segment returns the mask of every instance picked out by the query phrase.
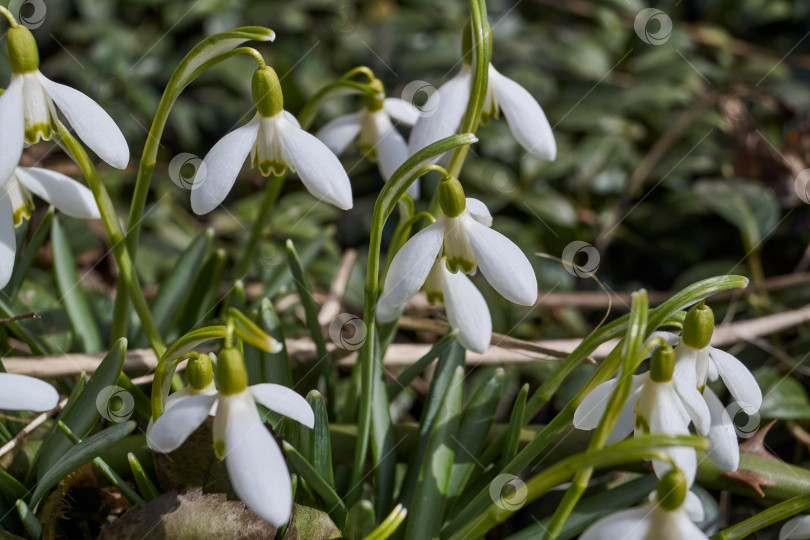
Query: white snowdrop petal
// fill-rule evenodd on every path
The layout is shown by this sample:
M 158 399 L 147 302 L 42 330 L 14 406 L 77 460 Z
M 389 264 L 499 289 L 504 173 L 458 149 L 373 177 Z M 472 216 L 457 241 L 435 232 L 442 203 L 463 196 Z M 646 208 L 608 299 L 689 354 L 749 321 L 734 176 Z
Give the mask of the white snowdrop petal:
M 757 381 L 745 365 L 732 355 L 719 349 L 711 347 L 709 352 L 711 360 L 716 368 L 725 385 L 734 398 L 744 410 L 754 409 L 759 410 L 762 404 L 762 393 Z
M 488 227 L 491 227 L 493 219 L 489 210 L 485 203 L 477 199 L 471 198 L 466 198 L 466 208 L 474 219 L 480 223 Z
M 703 396 L 709 409 L 711 417 L 711 426 L 708 434 L 709 442 L 709 447 L 707 454 L 710 459 L 724 470 L 731 472 L 736 471 L 739 465 L 739 449 L 735 425 L 729 413 L 711 388 L 707 387 L 704 391 Z
M 689 430 L 687 424 L 677 409 L 677 402 L 678 398 L 671 383 L 652 383 L 657 385 L 656 399 L 648 418 L 651 433 L 657 433 L 675 435 L 689 435 Z M 667 447 L 661 450 L 670 456 L 677 466 L 684 474 L 690 487 L 694 481 L 697 467 L 697 458 L 695 450 L 689 447 Z M 659 479 L 672 469 L 669 463 L 653 459 L 653 467 Z
M 310 405 L 305 398 L 293 390 L 285 386 L 272 383 L 263 383 L 248 387 L 255 400 L 265 407 L 277 413 L 290 418 L 309 428 L 314 428 L 314 413 Z
M 20 410 L 38 412 L 48 411 L 57 406 L 59 399 L 59 395 L 56 389 L 48 383 L 39 379 L 19 374 L 0 373 L 0 410 Z
M 607 439 L 607 444 L 610 444 L 621 441 L 633 432 L 635 419 L 635 410 L 638 399 L 643 383 L 647 377 L 645 373 L 641 375 L 634 375 L 631 383 L 631 387 L 629 395 L 613 428 Z
M 247 157 L 256 141 L 260 123 L 258 113 L 251 121 L 226 135 L 215 144 L 204 158 L 202 164 L 198 169 L 194 179 L 191 191 L 191 208 L 198 215 L 207 214 L 217 207 L 228 195 Z
M 685 499 L 683 504 L 683 508 L 690 520 L 695 523 L 702 523 L 705 518 L 705 510 L 700 498 L 700 497 L 691 491 L 687 491 Z
M 454 274 L 447 269 L 445 264 L 441 264 L 442 280 L 442 286 L 446 313 L 451 326 L 459 329 L 458 339 L 460 344 L 467 349 L 479 353 L 485 353 L 491 341 L 492 327 L 491 316 L 486 301 L 481 293 L 467 276 L 461 272 Z
M 806 540 L 810 539 L 810 516 L 799 516 L 791 519 L 782 526 L 779 533 L 779 540 Z
M 697 432 L 701 435 L 705 436 L 709 431 L 711 424 L 711 417 L 709 409 L 703 396 L 695 387 L 690 384 L 685 384 L 677 385 L 676 383 L 675 388 L 681 404 L 694 424 Z
M 323 126 L 316 134 L 316 137 L 324 143 L 331 151 L 337 155 L 342 154 L 346 149 L 357 137 L 361 128 L 360 118 L 362 113 L 358 112 L 337 117 Z
M 17 171 L 17 177 L 27 189 L 54 206 L 58 210 L 68 216 L 85 219 L 100 219 L 100 213 L 91 190 L 78 182 L 63 174 L 48 169 L 20 167 Z
M 13 174 L 19 162 L 24 145 L 23 88 L 23 80 L 21 76 L 12 75 L 10 83 L 6 90 L 0 97 L 0 147 L 2 151 L 0 155 L 0 187 L 2 187 Z
M 429 98 L 424 107 L 426 113 L 418 119 L 411 132 L 408 148 L 409 156 L 414 154 L 425 147 L 441 139 L 454 135 L 458 129 L 463 118 L 470 95 L 471 77 L 471 68 L 465 64 L 454 77 L 445 83 Z
M 383 108 L 388 115 L 397 121 L 409 126 L 413 126 L 420 118 L 420 112 L 414 104 L 399 98 L 386 98 L 383 102 Z
M 491 64 L 489 74 L 489 84 L 515 138 L 529 153 L 546 160 L 554 160 L 556 156 L 556 143 L 549 123 L 541 107 L 528 91 L 517 83 L 499 73 Z
M 289 123 L 278 128 L 282 146 L 290 161 L 292 166 L 307 189 L 313 196 L 343 210 L 351 209 L 353 205 L 351 184 L 345 170 L 338 159 L 326 145 L 317 138 L 293 124 Z
M 39 73 L 39 78 L 53 102 L 64 115 L 70 125 L 76 132 L 79 138 L 104 161 L 116 168 L 125 169 L 129 161 L 129 148 L 123 134 L 108 113 L 93 100 L 81 92 L 68 86 L 53 82 Z
M 584 398 L 575 411 L 573 424 L 577 429 L 586 430 L 592 430 L 596 428 L 604 414 L 611 396 L 617 384 L 617 379 L 613 378 L 600 384 L 596 387 Z
M 420 231 L 405 243 L 395 256 L 390 265 L 378 305 L 384 303 L 389 310 L 404 304 L 417 293 L 424 283 L 442 246 L 444 228 L 440 220 Z
M 510 240 L 500 233 L 471 218 L 465 222 L 468 240 L 475 256 L 476 262 L 482 273 L 492 287 L 508 300 L 517 304 L 528 306 L 533 306 L 537 299 L 537 282 L 533 267 L 523 252 Z
M 376 151 L 379 169 L 384 181 L 388 181 L 400 165 L 408 158 L 407 145 L 404 139 L 392 124 L 386 114 L 377 112 L 374 117 L 378 136 L 376 143 Z M 413 198 L 415 189 L 418 190 L 419 182 L 415 182 L 409 187 L 408 192 Z
M 0 288 L 4 287 L 8 282 L 12 276 L 16 254 L 16 240 L 14 224 L 13 210 L 10 198 L 5 189 L 0 186 Z
M 675 347 L 681 338 L 672 332 L 664 331 L 653 331 L 644 343 L 644 347 L 647 347 L 651 342 L 657 338 L 663 339 L 668 345 Z M 648 350 L 645 355 L 644 359 L 650 358 L 655 350 L 658 348 L 658 344 Z
M 639 507 L 624 510 L 611 514 L 597 521 L 587 528 L 580 537 L 580 540 L 646 540 L 650 527 L 652 511 L 651 505 L 646 504 Z
M 239 497 L 248 507 L 274 526 L 279 527 L 288 521 L 292 506 L 292 492 L 290 476 L 283 454 L 271 434 L 262 423 L 250 394 L 246 392 L 241 395 L 227 397 L 229 404 L 221 409 L 226 409 L 227 416 L 224 420 L 225 454 L 226 466 L 231 484 Z
M 674 539 L 704 540 L 708 540 L 706 534 L 696 525 L 692 521 L 686 511 L 671 512 L 674 518 L 672 525 L 670 529 L 668 538 Z
M 212 406 L 217 399 L 217 395 L 197 395 L 178 400 L 171 408 L 167 408 L 153 424 L 147 435 L 147 442 L 150 448 L 161 453 L 169 453 L 179 448 L 182 444 L 202 423 L 207 417 Z

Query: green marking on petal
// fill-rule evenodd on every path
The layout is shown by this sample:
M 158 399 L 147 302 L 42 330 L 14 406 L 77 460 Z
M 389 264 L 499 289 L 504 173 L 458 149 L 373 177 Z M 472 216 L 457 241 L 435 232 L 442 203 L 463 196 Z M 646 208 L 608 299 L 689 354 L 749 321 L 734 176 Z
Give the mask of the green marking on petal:
M 25 128 L 25 141 L 30 144 L 35 144 L 41 140 L 47 141 L 51 140 L 53 133 L 53 126 L 49 123 L 40 123 L 28 126 Z
M 260 162 L 254 161 L 254 166 L 257 166 L 263 176 L 267 177 L 272 174 L 279 177 L 285 174 L 287 167 L 285 163 L 275 160 L 267 160 Z
M 213 444 L 214 452 L 218 459 L 222 460 L 225 456 L 226 445 L 224 440 L 215 440 Z
M 471 260 L 459 257 L 448 257 L 446 261 L 447 267 L 450 272 L 456 273 L 460 270 L 467 274 L 472 273 L 475 269 L 476 265 L 474 260 Z
M 641 414 L 637 414 L 634 421 L 634 425 L 635 429 L 641 431 L 646 434 L 650 433 L 650 428 L 648 420 Z
M 444 302 L 443 291 L 426 291 L 427 299 L 430 304 L 443 304 Z

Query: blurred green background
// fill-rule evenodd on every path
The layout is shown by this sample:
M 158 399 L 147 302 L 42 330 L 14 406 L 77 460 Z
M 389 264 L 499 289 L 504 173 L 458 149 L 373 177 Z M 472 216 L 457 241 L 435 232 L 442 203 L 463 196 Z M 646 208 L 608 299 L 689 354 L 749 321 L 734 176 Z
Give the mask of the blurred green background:
M 529 253 L 544 252 L 560 258 L 573 240 L 595 246 L 573 257 L 573 264 L 595 270 L 608 289 L 624 292 L 641 287 L 668 292 L 709 275 L 740 272 L 757 280 L 805 272 L 810 264 L 810 212 L 807 179 L 800 174 L 810 161 L 810 3 L 768 0 L 655 2 L 652 7 L 638 1 L 527 0 L 488 2 L 494 38 L 493 65 L 529 89 L 545 109 L 558 141 L 558 160 L 549 164 L 527 155 L 512 139 L 502 119 L 480 128 L 480 138 L 461 175 L 469 194 L 484 199 L 497 215 L 494 225 Z M 41 51 L 43 73 L 88 93 L 110 111 L 129 139 L 134 162 L 125 176 L 107 170 L 104 176 L 123 215 L 128 209 L 135 165 L 163 87 L 183 55 L 204 36 L 236 26 L 261 24 L 277 31 L 276 43 L 256 45 L 282 76 L 286 108 L 295 114 L 315 91 L 355 65 L 369 65 L 394 97 L 412 80 L 438 86 L 456 73 L 466 2 L 190 1 L 89 0 L 36 2 L 29 0 L 19 11 L 33 26 Z M 212 224 L 217 230 L 217 245 L 233 251 L 245 237 L 265 179 L 247 168 L 228 199 L 226 208 L 201 219 L 190 213 L 187 192 L 170 180 L 166 168 L 173 157 L 185 151 L 202 157 L 219 138 L 252 114 L 249 80 L 254 66 L 249 58 L 233 58 L 193 82 L 177 102 L 163 138 L 138 264 L 145 283 L 152 288 L 195 234 Z M 353 148 L 343 159 L 355 189 L 355 209 L 345 214 L 314 204 L 297 181 L 290 181 L 272 221 L 272 238 L 263 246 L 255 268 L 265 277 L 285 263 L 280 248 L 287 237 L 303 244 L 317 240 L 324 246 L 310 268 L 320 286 L 327 286 L 345 247 L 357 247 L 362 253 L 346 299 L 359 305 L 362 259 L 373 202 L 381 183 L 376 169 Z M 541 307 L 532 315 L 510 306 L 478 278 L 492 306 L 495 330 L 533 338 L 582 335 L 602 318 L 604 308 Z M 67 220 L 101 320 L 108 318 L 112 271 L 103 236 L 86 224 Z M 568 272 L 556 261 L 533 257 L 543 292 L 600 291 L 594 280 Z M 26 285 L 33 293 L 19 297 L 26 307 L 41 310 L 55 304 L 46 259 Z M 752 309 L 764 314 L 807 302 L 808 288 L 763 297 Z M 344 97 L 331 100 L 318 116 L 316 126 L 359 106 L 358 98 Z M 46 165 L 75 171 L 58 152 L 45 157 Z M 662 13 L 644 22 L 642 10 L 650 7 Z M 2 62 L 0 81 L 8 81 L 7 64 Z M 42 155 L 39 147 L 29 150 L 28 160 Z

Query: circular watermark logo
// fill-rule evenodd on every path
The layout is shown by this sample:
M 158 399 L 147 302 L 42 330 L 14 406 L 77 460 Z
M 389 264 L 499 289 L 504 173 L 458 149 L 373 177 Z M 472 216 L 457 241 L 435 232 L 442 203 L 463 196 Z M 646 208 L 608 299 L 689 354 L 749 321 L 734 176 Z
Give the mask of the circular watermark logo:
M 206 180 L 206 166 L 202 159 L 191 153 L 180 153 L 171 160 L 168 167 L 169 175 L 174 184 L 183 189 L 190 190 L 197 189 Z
M 486 184 L 494 194 L 500 194 L 508 196 L 515 192 L 517 186 L 512 174 L 505 166 L 495 163 L 490 163 L 485 166 L 482 175 Z
M 348 313 L 342 313 L 333 319 L 329 326 L 329 334 L 332 341 L 339 347 L 345 350 L 356 350 L 360 349 L 365 341 L 367 334 L 367 327 L 361 318 Z
M 761 424 L 761 420 L 759 412 L 753 405 L 742 402 L 734 401 L 726 407 L 725 412 L 731 420 L 734 426 L 737 436 L 742 439 L 747 439 L 753 437 L 758 431 Z
M 30 30 L 38 29 L 45 21 L 47 8 L 44 0 L 11 0 L 7 9 L 14 15 L 18 22 Z
M 127 88 L 125 82 L 119 77 L 113 74 L 107 73 L 97 74 L 92 81 L 90 86 L 93 90 L 93 96 L 97 102 L 108 107 L 119 105 L 125 101 L 127 96 Z
M 134 397 L 125 389 L 115 385 L 104 387 L 96 397 L 96 407 L 102 417 L 109 421 L 116 423 L 120 423 L 129 419 L 134 410 Z
M 428 117 L 433 115 L 439 106 L 440 96 L 436 88 L 428 82 L 417 80 L 408 83 L 403 89 L 400 96 L 402 100 L 412 104 L 417 113 L 423 117 Z
M 598 269 L 600 262 L 600 255 L 597 249 L 593 246 L 583 241 L 573 241 L 567 245 L 563 251 L 561 258 L 563 266 L 567 272 L 577 277 L 591 277 Z M 584 255 L 585 261 L 581 260 Z M 579 265 L 576 260 L 580 261 Z
M 810 169 L 805 169 L 798 174 L 794 181 L 794 189 L 798 197 L 805 203 L 810 204 Z
M 342 35 L 349 35 L 355 32 L 358 26 L 358 20 L 356 8 L 354 4 L 350 2 L 342 2 L 337 5 L 335 15 L 335 19 L 332 26 L 336 33 Z
M 639 12 L 635 18 L 634 23 L 634 28 L 637 35 L 643 42 L 653 45 L 660 45 L 666 43 L 672 34 L 673 26 L 671 18 L 664 12 L 655 8 L 646 8 Z
M 494 504 L 503 510 L 513 512 L 518 510 L 523 507 L 526 502 L 528 495 L 528 489 L 525 483 L 517 476 L 510 474 L 500 474 L 493 479 L 489 486 L 489 494 Z

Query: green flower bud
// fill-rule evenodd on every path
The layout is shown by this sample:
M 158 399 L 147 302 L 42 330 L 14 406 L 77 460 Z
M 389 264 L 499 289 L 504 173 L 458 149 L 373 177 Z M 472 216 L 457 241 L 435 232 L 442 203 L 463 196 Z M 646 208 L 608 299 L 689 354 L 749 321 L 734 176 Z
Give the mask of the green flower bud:
M 465 25 L 462 37 L 462 59 L 465 64 L 470 65 L 472 64 L 473 54 L 472 29 L 470 20 Z M 487 21 L 487 27 L 489 35 L 489 56 L 492 56 L 493 39 L 492 36 L 491 27 Z
M 714 315 L 712 310 L 702 301 L 688 311 L 685 319 L 683 325 L 682 339 L 683 343 L 696 349 L 701 349 L 705 348 L 709 345 L 714 329 Z
M 445 216 L 453 218 L 459 216 L 466 208 L 466 200 L 464 191 L 461 184 L 457 178 L 449 175 L 444 175 L 438 186 L 440 206 Z
M 7 43 L 12 73 L 25 73 L 38 70 L 39 66 L 39 54 L 35 39 L 32 33 L 25 26 L 21 26 L 10 27 L 7 33 Z
M 196 354 L 189 359 L 186 371 L 188 382 L 192 389 L 199 391 L 210 385 L 213 379 L 213 364 L 210 357 L 204 354 Z
M 385 90 L 382 83 L 379 79 L 375 78 L 368 84 L 376 91 L 376 95 L 370 95 L 366 94 L 364 97 L 364 104 L 365 108 L 372 112 L 378 111 L 383 108 L 383 100 L 382 98 L 385 94 Z
M 686 478 L 682 471 L 675 469 L 666 474 L 657 484 L 657 503 L 664 509 L 668 511 L 672 511 L 681 507 L 685 499 L 688 489 Z
M 272 117 L 283 111 L 283 95 L 278 77 L 274 69 L 269 66 L 262 66 L 256 70 L 253 76 L 251 85 L 253 98 L 256 108 L 260 115 L 264 117 Z
M 650 364 L 650 376 L 652 380 L 658 383 L 671 381 L 675 363 L 675 355 L 674 350 L 669 344 L 665 343 L 657 348 L 653 353 Z
M 217 360 L 216 370 L 217 380 L 217 386 L 220 393 L 227 395 L 237 394 L 243 392 L 247 387 L 247 373 L 241 352 L 237 348 L 227 347 L 220 351 Z

